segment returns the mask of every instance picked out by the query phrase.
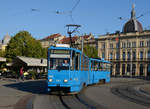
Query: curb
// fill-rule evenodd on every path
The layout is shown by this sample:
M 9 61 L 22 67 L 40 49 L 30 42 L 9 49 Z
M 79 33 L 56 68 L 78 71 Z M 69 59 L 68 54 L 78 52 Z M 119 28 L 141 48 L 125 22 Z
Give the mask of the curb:
M 144 93 L 150 95 L 150 91 L 146 91 L 148 90 L 145 88 L 140 88 L 139 90 Z

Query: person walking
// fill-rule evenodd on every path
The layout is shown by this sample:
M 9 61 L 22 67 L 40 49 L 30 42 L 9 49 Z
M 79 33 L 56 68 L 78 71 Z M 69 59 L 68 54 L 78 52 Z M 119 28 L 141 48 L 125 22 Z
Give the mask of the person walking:
M 23 67 L 21 67 L 20 72 L 20 78 L 23 82 L 24 80 L 24 76 Z

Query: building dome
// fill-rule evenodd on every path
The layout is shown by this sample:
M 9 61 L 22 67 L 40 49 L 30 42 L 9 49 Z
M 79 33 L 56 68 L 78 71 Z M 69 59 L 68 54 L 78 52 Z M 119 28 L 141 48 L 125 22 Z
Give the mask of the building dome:
M 125 24 L 123 28 L 123 32 L 125 33 L 132 32 L 142 32 L 143 30 L 142 24 L 136 19 L 135 11 L 134 8 L 134 4 L 132 7 L 131 15 L 131 19 L 126 23 Z
M 11 38 L 8 34 L 6 34 L 3 39 L 2 42 L 2 44 L 6 45 L 5 44 L 7 45 Z
M 125 33 L 132 32 L 142 32 L 143 30 L 143 28 L 140 22 L 135 19 L 132 19 L 130 20 L 126 23 L 125 24 L 123 28 L 123 32 Z

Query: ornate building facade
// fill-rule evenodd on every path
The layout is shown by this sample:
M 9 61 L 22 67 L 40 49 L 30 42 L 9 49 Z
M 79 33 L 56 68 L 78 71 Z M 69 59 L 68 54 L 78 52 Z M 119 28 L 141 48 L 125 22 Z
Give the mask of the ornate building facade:
M 131 19 L 124 25 L 123 30 L 122 32 L 117 31 L 116 33 L 108 34 L 104 35 L 99 37 L 98 42 L 98 54 L 100 58 L 104 58 L 112 62 L 112 75 L 117 76 L 115 75 L 128 76 L 150 76 L 150 30 L 143 30 L 142 24 L 136 19 L 134 7 L 133 5 L 131 13 Z

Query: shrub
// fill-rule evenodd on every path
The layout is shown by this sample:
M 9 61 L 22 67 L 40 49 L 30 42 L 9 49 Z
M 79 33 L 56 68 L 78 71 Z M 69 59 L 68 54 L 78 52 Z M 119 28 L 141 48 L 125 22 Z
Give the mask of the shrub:
M 36 72 L 34 71 L 29 71 L 29 76 L 30 74 L 32 79 L 36 79 Z

